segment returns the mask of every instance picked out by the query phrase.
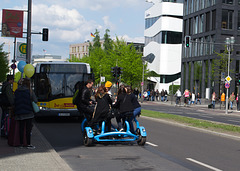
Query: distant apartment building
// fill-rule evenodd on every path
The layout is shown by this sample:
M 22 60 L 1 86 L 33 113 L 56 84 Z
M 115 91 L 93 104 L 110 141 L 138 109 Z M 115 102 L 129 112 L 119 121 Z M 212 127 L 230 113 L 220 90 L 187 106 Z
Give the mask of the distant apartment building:
M 88 56 L 89 54 L 89 43 L 93 44 L 93 42 L 87 41 L 83 43 L 73 44 L 71 44 L 69 49 L 69 53 L 70 59 L 73 57 L 79 58 L 80 59 L 85 56 Z M 133 44 L 133 45 L 136 49 L 136 50 L 142 54 L 143 52 L 144 43 L 128 42 L 127 41 L 127 45 L 129 44 Z M 103 47 L 104 40 L 100 40 L 101 46 Z
M 201 93 L 202 97 L 210 98 L 210 95 L 214 90 L 219 98 L 221 92 L 226 90 L 224 87 L 225 81 L 224 77 L 221 82 L 220 73 L 212 75 L 214 60 L 221 58 L 215 53 L 223 53 L 226 47 L 225 40 L 233 36 L 235 39 L 235 44 L 231 53 L 231 63 L 230 67 L 234 72 L 229 74 L 233 79 L 230 85 L 230 92 L 237 91 L 234 77 L 236 71 L 238 74 L 240 67 L 240 52 L 239 48 L 240 38 L 240 0 L 184 0 L 183 33 L 183 39 L 187 36 L 191 36 L 190 46 L 189 48 L 183 47 L 182 51 L 181 76 L 181 90 L 190 89 L 191 92 Z M 225 66 L 217 66 L 221 68 Z M 221 75 L 223 75 L 227 76 L 227 73 Z
M 182 41 L 182 27 L 183 19 L 182 21 L 183 13 L 183 0 L 148 0 L 148 2 L 154 3 L 151 7 L 145 11 L 145 29 L 144 34 L 145 40 L 144 55 L 143 60 L 147 61 L 148 68 L 153 76 L 148 78 L 147 88 L 149 89 L 168 90 L 171 84 L 176 84 L 180 85 L 181 67 Z

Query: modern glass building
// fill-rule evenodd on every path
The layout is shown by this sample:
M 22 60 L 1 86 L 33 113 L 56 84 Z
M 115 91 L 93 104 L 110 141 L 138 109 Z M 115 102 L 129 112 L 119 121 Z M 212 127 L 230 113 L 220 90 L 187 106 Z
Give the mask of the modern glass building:
M 148 0 L 148 2 L 154 3 L 151 7 L 145 11 L 145 29 L 144 33 L 145 39 L 144 55 L 143 60 L 148 61 L 148 69 L 150 72 L 152 77 L 148 77 L 148 87 L 146 88 L 152 89 L 167 90 L 172 83 L 180 85 L 181 67 L 182 41 L 182 36 L 183 0 Z
M 184 0 L 183 29 L 183 34 L 182 39 L 184 40 L 185 36 L 191 36 L 190 47 L 182 46 L 181 81 L 181 89 L 182 93 L 186 89 L 190 89 L 191 92 L 200 93 L 204 97 L 209 98 L 209 96 L 214 90 L 218 96 L 225 90 L 224 86 L 225 82 L 223 78 L 227 77 L 227 72 L 221 72 L 222 68 L 226 67 L 225 64 L 217 65 L 215 59 L 223 58 L 216 53 L 223 54 L 226 48 L 225 42 L 226 38 L 234 37 L 235 41 L 232 52 L 231 50 L 230 76 L 234 79 L 231 81 L 230 92 L 236 91 L 235 80 L 235 72 L 239 72 L 240 64 L 240 46 L 236 44 L 240 43 L 240 0 Z

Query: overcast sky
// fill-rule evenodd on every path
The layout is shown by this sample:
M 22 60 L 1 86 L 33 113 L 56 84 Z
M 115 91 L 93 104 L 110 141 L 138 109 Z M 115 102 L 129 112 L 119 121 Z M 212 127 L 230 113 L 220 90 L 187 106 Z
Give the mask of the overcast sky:
M 111 38 L 122 37 L 127 41 L 140 42 L 144 42 L 144 12 L 153 4 L 148 3 L 144 0 L 32 0 L 32 32 L 38 32 L 42 31 L 42 28 L 49 28 L 49 42 L 43 42 L 41 35 L 32 35 L 33 55 L 43 55 L 45 49 L 47 54 L 58 55 L 62 56 L 62 58 L 69 58 L 69 45 L 72 44 L 81 43 L 87 40 L 91 40 L 93 39 L 90 35 L 91 31 L 93 34 L 97 28 L 102 39 L 106 29 L 110 30 Z M 6 9 L 27 10 L 28 0 L 1 0 L 1 4 L 0 23 L 2 23 L 2 9 Z M 0 43 L 7 42 L 3 50 L 8 51 L 8 43 L 10 44 L 11 58 L 13 53 L 13 38 L 6 38 L 0 37 Z M 24 31 L 27 31 L 27 14 L 25 11 L 24 18 Z M 26 42 L 26 39 L 18 38 L 17 42 Z

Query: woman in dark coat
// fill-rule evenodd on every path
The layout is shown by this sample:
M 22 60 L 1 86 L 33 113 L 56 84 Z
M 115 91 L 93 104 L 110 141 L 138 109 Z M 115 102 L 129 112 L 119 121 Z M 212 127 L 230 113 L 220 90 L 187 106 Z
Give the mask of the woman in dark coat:
M 93 117 L 91 121 L 91 125 L 93 125 L 95 123 L 99 123 L 100 128 L 103 120 L 107 121 L 106 122 L 106 126 L 108 131 L 112 130 L 111 129 L 111 118 L 109 116 L 112 105 L 112 101 L 107 91 L 106 87 L 102 86 L 101 85 L 98 89 L 96 95 L 95 93 L 95 98 L 97 103 L 95 111 L 93 114 Z
M 126 91 L 125 87 L 120 87 L 120 89 L 119 89 L 116 103 L 113 106 L 113 107 L 118 109 L 120 114 L 120 119 L 122 119 L 123 125 L 127 117 L 129 124 L 131 121 L 131 116 L 133 115 L 133 111 L 134 109 L 133 105 L 131 101 L 131 96 L 126 93 Z M 118 117 L 115 119 L 117 119 L 118 125 L 118 129 L 121 131 L 123 131 L 122 125 Z
M 19 125 L 20 141 L 20 147 L 24 146 L 23 145 L 23 143 L 24 131 L 26 127 L 26 131 L 27 147 L 29 149 L 33 149 L 36 148 L 32 145 L 31 144 L 31 139 L 32 121 L 33 117 L 34 119 L 34 114 L 32 105 L 32 101 L 37 102 L 37 99 L 34 93 L 30 88 L 30 80 L 26 78 L 19 82 L 20 83 L 18 88 L 15 92 L 15 120 L 19 121 Z

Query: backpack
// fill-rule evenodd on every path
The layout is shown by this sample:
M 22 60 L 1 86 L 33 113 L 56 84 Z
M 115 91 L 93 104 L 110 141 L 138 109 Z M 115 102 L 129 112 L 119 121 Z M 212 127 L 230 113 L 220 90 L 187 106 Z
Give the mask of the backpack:
M 3 86 L 2 89 L 2 91 L 0 95 L 0 106 L 7 106 L 5 107 L 10 106 L 11 106 L 11 105 L 6 95 L 6 90 L 5 92 L 6 86 Z
M 73 104 L 76 105 L 77 105 L 77 104 L 79 101 L 79 96 L 80 92 L 79 94 L 79 88 L 74 94 L 72 101 Z
M 84 87 L 84 83 L 82 82 L 77 82 L 75 86 L 75 90 L 76 90 L 73 97 L 72 102 L 75 106 L 76 105 L 79 104 L 80 100 L 81 93 Z

